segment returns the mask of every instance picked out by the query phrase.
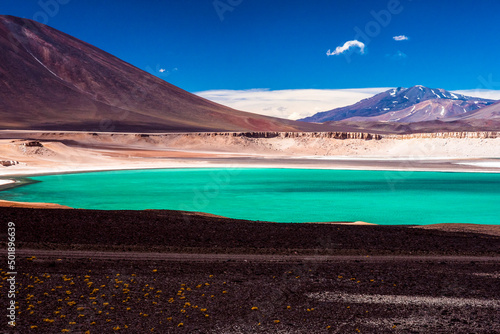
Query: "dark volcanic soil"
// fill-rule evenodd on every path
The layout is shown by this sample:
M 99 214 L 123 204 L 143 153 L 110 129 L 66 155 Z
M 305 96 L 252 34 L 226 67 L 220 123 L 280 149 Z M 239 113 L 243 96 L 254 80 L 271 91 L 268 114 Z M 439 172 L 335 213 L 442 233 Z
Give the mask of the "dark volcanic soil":
M 393 226 L 361 226 L 257 223 L 168 211 L 114 212 L 76 210 L 41 210 L 1 208 L 3 238 L 9 221 L 15 222 L 17 239 L 18 325 L 15 330 L 7 329 L 5 320 L 0 325 L 0 333 L 212 333 L 500 333 L 500 276 L 499 237 L 484 234 L 458 233 Z M 6 280 L 0 286 L 1 304 L 8 305 Z M 172 251 L 186 254 L 176 259 Z M 6 266 L 0 264 L 5 278 Z M 1 249 L 5 255 L 5 237 Z
M 499 331 L 498 309 L 500 305 L 500 286 L 498 262 L 473 262 L 422 260 L 418 261 L 394 260 L 383 261 L 357 260 L 326 262 L 307 261 L 278 263 L 270 262 L 218 261 L 190 262 L 67 259 L 62 260 L 41 258 L 20 260 L 18 265 L 23 273 L 18 275 L 20 311 L 18 328 L 22 334 L 35 325 L 33 332 L 56 333 L 68 328 L 75 333 L 112 333 L 117 326 L 125 333 L 146 333 L 153 329 L 157 333 L 356 333 L 457 333 L 493 333 Z M 333 298 L 327 301 L 316 298 L 310 294 L 326 292 L 343 298 Z M 375 295 L 391 296 L 392 300 L 385 304 L 370 300 Z M 443 297 L 434 302 L 424 303 L 418 298 L 424 296 Z M 367 295 L 364 302 L 351 300 L 358 295 Z M 404 296 L 418 296 L 414 300 L 403 301 Z M 489 306 L 485 301 L 497 302 Z M 6 291 L 2 286 L 2 298 Z
M 355 226 L 322 224 L 272 223 L 236 220 L 208 215 L 166 210 L 126 211 L 73 210 L 43 209 L 0 208 L 3 222 L 14 221 L 17 226 L 18 248 L 73 249 L 96 250 L 145 251 L 163 251 L 209 253 L 314 254 L 355 254 L 368 255 L 385 254 L 394 255 L 399 254 L 498 255 L 500 251 L 500 237 L 483 234 L 456 232 L 451 233 L 440 230 L 415 229 L 404 226 Z M 6 228 L 0 234 L 5 236 Z

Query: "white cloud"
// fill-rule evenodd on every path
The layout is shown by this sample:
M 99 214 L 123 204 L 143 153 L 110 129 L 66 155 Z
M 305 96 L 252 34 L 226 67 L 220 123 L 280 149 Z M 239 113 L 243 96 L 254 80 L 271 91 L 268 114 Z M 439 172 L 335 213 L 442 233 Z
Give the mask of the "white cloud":
M 365 44 L 357 40 L 352 40 L 344 43 L 344 45 L 336 47 L 336 48 L 333 52 L 330 50 L 327 51 L 327 56 L 335 55 L 339 55 L 347 51 L 351 48 L 359 48 L 359 52 L 362 54 L 364 53 L 365 45 Z
M 346 89 L 312 89 L 278 90 L 259 89 L 241 90 L 211 90 L 194 93 L 200 96 L 213 101 L 230 107 L 236 109 L 264 115 L 294 120 L 310 116 L 316 113 L 353 104 L 363 99 L 369 98 L 378 93 L 391 89 L 393 87 L 378 87 L 374 88 Z M 462 90 L 452 91 L 455 93 L 470 96 L 496 100 L 500 100 L 500 90 L 475 89 L 477 90 Z
M 452 92 L 454 93 L 469 96 L 482 98 L 496 100 L 500 100 L 500 90 L 479 89 L 475 89 L 471 90 L 457 90 Z
M 330 110 L 336 108 L 353 104 L 363 99 L 368 98 L 376 94 L 391 89 L 383 87 L 379 88 L 345 89 L 313 89 L 279 90 L 256 89 L 246 90 L 214 90 L 199 92 L 195 94 L 221 104 L 240 110 L 276 117 L 295 120 L 310 116 L 318 112 Z
M 163 73 L 164 71 L 165 73 L 166 69 L 162 68 L 158 70 L 160 71 L 159 72 Z
M 404 35 L 398 35 L 400 36 L 395 36 L 392 38 L 396 41 L 402 41 L 409 40 L 409 37 L 408 37 Z

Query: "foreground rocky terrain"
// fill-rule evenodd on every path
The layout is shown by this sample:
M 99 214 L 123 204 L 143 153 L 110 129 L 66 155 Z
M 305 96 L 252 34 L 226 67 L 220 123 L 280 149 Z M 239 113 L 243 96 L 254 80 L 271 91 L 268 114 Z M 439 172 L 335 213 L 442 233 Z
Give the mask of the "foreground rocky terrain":
M 208 215 L 170 211 L 112 211 L 0 208 L 3 220 L 16 222 L 18 266 L 18 333 L 56 333 L 60 332 L 91 333 L 352 333 L 492 333 L 500 331 L 500 322 L 497 316 L 500 305 L 499 239 L 497 226 L 462 226 L 462 231 L 448 232 L 446 225 L 430 229 L 396 226 L 355 226 L 331 224 L 281 224 L 232 220 Z M 6 302 L 6 283 L 0 288 L 2 303 Z M 482 233 L 470 233 L 471 228 Z

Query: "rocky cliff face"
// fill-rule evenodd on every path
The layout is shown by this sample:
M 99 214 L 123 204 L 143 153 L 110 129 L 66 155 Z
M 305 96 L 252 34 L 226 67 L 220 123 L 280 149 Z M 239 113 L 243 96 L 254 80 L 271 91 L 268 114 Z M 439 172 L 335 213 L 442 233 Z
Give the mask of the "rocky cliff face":
M 305 139 L 309 138 L 326 139 L 335 139 L 344 140 L 348 139 L 369 140 L 394 139 L 439 138 L 452 138 L 465 139 L 469 138 L 486 139 L 491 139 L 500 138 L 500 132 L 492 131 L 468 132 L 447 132 L 425 133 L 403 134 L 378 134 L 362 132 L 208 132 L 186 133 L 148 134 L 110 133 L 82 133 L 78 136 L 80 139 L 87 138 L 92 138 L 96 140 L 100 138 L 129 138 L 131 142 L 138 141 L 150 141 L 154 143 L 155 139 L 184 137 L 187 138 L 217 138 L 215 137 L 230 138 L 265 139 L 278 138 L 298 138 Z M 27 138 L 49 140 L 59 140 L 64 139 L 70 135 L 64 132 L 26 132 L 22 134 Z M 0 138 L 11 138 L 10 134 L 0 135 Z
M 218 137 L 216 136 L 234 137 L 257 138 L 320 138 L 343 139 L 361 139 L 365 140 L 380 139 L 383 137 L 379 134 L 375 134 L 356 132 L 214 132 L 212 133 L 198 133 L 193 135 L 199 136 Z M 187 137 L 194 134 L 186 134 Z
M 488 131 L 484 131 L 480 132 L 450 132 L 428 133 L 405 134 L 393 135 L 383 135 L 383 138 L 390 139 L 404 139 L 427 138 L 444 138 L 442 139 L 450 138 L 467 139 L 465 138 L 488 139 L 493 139 L 500 138 L 500 132 Z
M 500 132 L 488 131 L 484 131 L 480 132 L 449 132 L 427 133 L 405 134 L 386 135 L 356 132 L 220 132 L 206 133 L 184 134 L 184 136 L 213 137 L 221 136 L 222 137 L 234 137 L 257 138 L 314 138 L 337 139 L 343 140 L 348 139 L 374 140 L 387 139 L 403 139 L 426 138 L 468 138 L 491 139 L 500 138 Z M 160 135 L 150 135 L 153 136 L 162 136 L 177 135 L 175 134 L 164 134 Z M 141 137 L 145 135 L 137 135 Z

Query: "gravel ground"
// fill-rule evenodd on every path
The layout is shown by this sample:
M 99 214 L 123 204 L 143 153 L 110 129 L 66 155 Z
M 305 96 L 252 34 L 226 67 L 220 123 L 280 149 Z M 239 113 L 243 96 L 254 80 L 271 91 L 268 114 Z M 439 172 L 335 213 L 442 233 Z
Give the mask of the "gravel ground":
M 30 257 L 19 259 L 18 289 L 19 315 L 17 333 L 59 333 L 66 329 L 73 333 L 144 333 L 148 332 L 167 333 L 498 333 L 500 329 L 498 314 L 500 295 L 500 281 L 477 273 L 498 273 L 499 261 L 467 261 L 411 260 L 387 261 L 355 260 L 280 262 L 235 260 L 231 261 L 155 261 L 88 259 L 66 259 L 62 254 L 60 259 Z M 6 292 L 5 284 L 0 290 L 4 305 Z
M 417 229 L 405 227 L 259 223 L 166 211 L 112 212 L 77 210 L 38 210 L 6 208 L 0 209 L 4 222 L 15 221 L 18 247 L 17 268 L 18 323 L 15 329 L 6 327 L 6 319 L 0 326 L 0 333 L 317 333 L 499 333 L 500 274 L 499 237 L 494 235 Z M 8 305 L 6 265 L 0 264 L 3 281 L 0 287 L 0 304 Z

